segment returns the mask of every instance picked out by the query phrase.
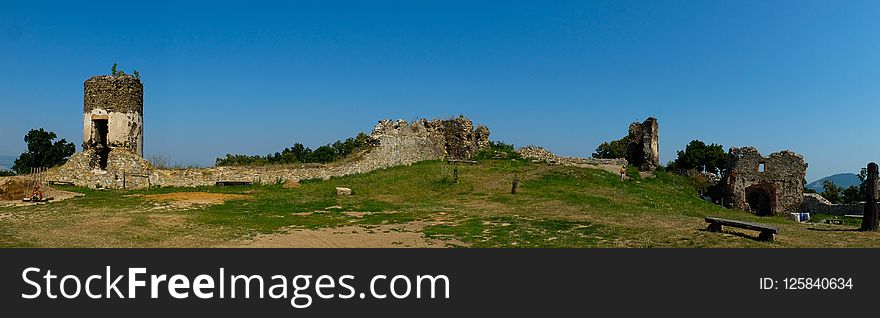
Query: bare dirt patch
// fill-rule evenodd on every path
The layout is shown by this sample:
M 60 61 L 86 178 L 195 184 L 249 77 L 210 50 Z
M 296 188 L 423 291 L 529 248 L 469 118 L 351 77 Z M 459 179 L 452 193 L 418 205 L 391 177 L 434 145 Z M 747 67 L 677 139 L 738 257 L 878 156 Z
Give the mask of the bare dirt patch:
M 425 238 L 422 231 L 429 223 L 421 221 L 416 221 L 403 224 L 393 224 L 369 226 L 352 225 L 332 228 L 312 229 L 299 229 L 291 228 L 286 233 L 262 234 L 248 240 L 244 240 L 227 247 L 277 248 L 426 248 L 435 248 L 457 246 L 468 246 L 464 243 L 456 240 L 441 240 Z
M 16 176 L 14 177 L 4 177 L 0 178 L 0 206 L 21 206 L 41 204 L 46 203 L 39 203 L 23 202 L 22 199 L 31 195 L 33 190 L 30 186 L 29 180 L 23 177 Z M 48 202 L 55 202 L 79 196 L 83 196 L 83 194 L 72 192 L 59 190 L 49 187 L 43 187 L 43 196 L 52 199 Z
M 0 200 L 5 200 L 9 201 L 14 200 L 20 200 L 24 197 L 28 195 L 32 189 L 28 187 L 29 183 L 28 180 L 22 177 L 4 177 L 0 179 Z
M 180 208 L 198 205 L 210 205 L 221 204 L 228 200 L 245 199 L 249 197 L 247 195 L 237 194 L 207 193 L 208 192 L 176 192 L 172 193 L 147 195 L 131 195 L 135 197 L 142 197 L 148 200 L 165 203 L 171 203 L 172 207 Z

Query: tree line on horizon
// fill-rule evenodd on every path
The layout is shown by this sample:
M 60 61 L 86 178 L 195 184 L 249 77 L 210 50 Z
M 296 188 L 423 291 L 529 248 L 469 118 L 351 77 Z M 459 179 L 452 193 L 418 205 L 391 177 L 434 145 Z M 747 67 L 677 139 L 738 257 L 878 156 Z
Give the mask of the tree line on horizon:
M 228 154 L 224 157 L 215 159 L 215 166 L 254 166 L 276 164 L 319 163 L 329 163 L 342 159 L 359 150 L 365 149 L 372 144 L 370 136 L 364 133 L 360 133 L 355 137 L 338 141 L 313 149 L 306 147 L 301 143 L 296 143 L 291 147 L 286 148 L 279 152 L 263 156 L 255 155 Z

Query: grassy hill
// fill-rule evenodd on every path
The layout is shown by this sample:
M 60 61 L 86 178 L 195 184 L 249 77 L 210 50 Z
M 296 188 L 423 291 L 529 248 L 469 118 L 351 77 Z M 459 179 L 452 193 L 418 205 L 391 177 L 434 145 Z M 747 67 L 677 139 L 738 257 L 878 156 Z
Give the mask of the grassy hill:
M 618 176 L 601 170 L 533 164 L 506 160 L 489 160 L 472 166 L 460 165 L 460 183 L 452 182 L 452 166 L 435 161 L 321 181 L 305 181 L 297 188 L 288 189 L 281 185 L 231 187 L 167 188 L 133 191 L 92 190 L 81 188 L 63 188 L 86 195 L 45 205 L 0 208 L 0 246 L 21 246 L 66 247 L 75 246 L 164 247 L 233 246 L 266 236 L 272 239 L 288 233 L 332 233 L 332 229 L 360 229 L 376 235 L 416 231 L 425 239 L 451 246 L 486 247 L 809 247 L 880 246 L 880 234 L 855 232 L 856 225 L 799 224 L 780 217 L 756 217 L 746 212 L 725 209 L 700 200 L 690 183 L 681 176 L 659 172 L 653 178 L 620 180 Z M 705 232 L 705 215 L 776 225 L 782 230 L 773 243 L 755 241 L 753 232 L 734 229 L 719 233 Z M 190 200 L 208 194 L 225 195 L 225 201 L 214 202 Z M 355 192 L 352 196 L 336 196 L 334 187 L 349 187 Z M 521 180 L 518 193 L 509 194 L 514 174 Z M 174 196 L 185 201 L 164 200 Z

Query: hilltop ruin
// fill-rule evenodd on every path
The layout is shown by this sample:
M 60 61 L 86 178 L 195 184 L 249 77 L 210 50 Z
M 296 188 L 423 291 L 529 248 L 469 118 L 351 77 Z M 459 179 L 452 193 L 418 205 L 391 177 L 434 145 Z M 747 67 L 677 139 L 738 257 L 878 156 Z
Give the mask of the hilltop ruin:
M 767 157 L 762 156 L 754 147 L 734 148 L 729 150 L 726 172 L 719 185 L 722 189 L 725 206 L 737 209 L 748 211 L 760 216 L 775 215 L 796 212 L 801 209 L 804 198 L 803 194 L 805 173 L 808 166 L 801 155 L 788 151 L 776 152 Z
M 116 75 L 114 76 L 94 76 L 84 82 L 84 134 L 82 147 L 83 151 L 89 153 L 90 161 L 90 167 L 106 169 L 110 153 L 119 150 L 124 150 L 139 156 L 143 156 L 143 86 L 140 80 L 132 76 L 126 75 Z
M 48 176 L 51 180 L 69 183 L 79 186 L 98 188 L 133 189 L 154 186 L 201 186 L 214 185 L 220 182 L 267 184 L 308 179 L 327 179 L 331 177 L 369 172 L 374 170 L 429 160 L 450 159 L 468 159 L 482 149 L 489 147 L 489 129 L 481 125 L 475 126 L 471 120 L 463 116 L 444 120 L 430 120 L 422 119 L 414 122 L 383 120 L 374 127 L 371 136 L 371 147 L 358 154 L 355 160 L 323 165 L 274 165 L 255 167 L 222 167 L 191 169 L 157 169 L 143 158 L 143 86 L 139 79 L 127 75 L 94 76 L 84 83 L 84 135 L 83 152 L 75 154 L 63 165 L 49 171 Z
M 659 127 L 657 119 L 653 117 L 649 117 L 644 122 L 640 123 L 636 122 L 631 124 L 629 128 L 628 141 L 626 153 L 626 158 L 627 162 L 642 171 L 654 171 L 660 166 L 659 157 Z

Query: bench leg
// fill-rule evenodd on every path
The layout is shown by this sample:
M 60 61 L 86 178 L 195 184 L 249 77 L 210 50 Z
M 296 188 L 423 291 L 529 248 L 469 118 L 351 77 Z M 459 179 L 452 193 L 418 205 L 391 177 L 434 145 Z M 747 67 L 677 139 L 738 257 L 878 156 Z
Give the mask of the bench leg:
M 712 232 L 721 232 L 722 228 L 721 224 L 711 223 L 710 223 L 707 228 L 707 231 Z
M 774 241 L 774 234 L 773 234 L 769 232 L 761 232 L 758 237 L 759 240 L 764 241 L 770 242 Z

